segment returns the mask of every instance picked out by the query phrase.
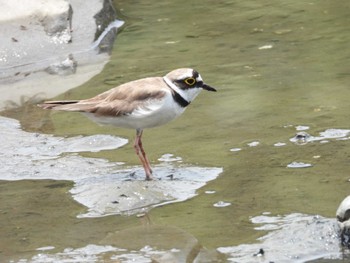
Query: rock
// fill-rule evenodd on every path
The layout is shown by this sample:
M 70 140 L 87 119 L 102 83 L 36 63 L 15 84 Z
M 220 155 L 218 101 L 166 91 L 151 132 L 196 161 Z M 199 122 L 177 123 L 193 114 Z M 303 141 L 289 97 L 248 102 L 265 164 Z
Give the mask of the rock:
M 347 196 L 341 203 L 338 208 L 336 212 L 336 217 L 341 231 L 340 236 L 341 234 L 341 241 L 344 246 L 350 247 L 350 196 Z
M 67 75 L 68 75 L 76 73 L 77 63 L 72 54 L 69 54 L 67 58 L 64 60 L 60 62 L 51 64 L 50 66 L 44 70 L 50 74 Z
M 46 0 L 42 1 L 34 0 L 28 0 L 24 1 L 19 4 L 18 2 L 14 1 L 0 0 L 1 7 L 0 14 L 0 22 L 2 23 L 10 21 L 16 21 L 28 17 L 32 16 L 35 21 L 37 18 L 41 19 L 48 18 L 66 13 L 69 8 L 69 2 L 66 0 Z
M 121 21 L 114 22 L 117 17 L 110 1 L 90 0 L 88 6 L 84 0 L 26 0 L 19 4 L 14 1 L 0 0 L 0 60 L 0 92 L 6 94 L 0 98 L 0 109 L 4 109 L 6 105 L 17 105 L 21 103 L 20 98 L 26 97 L 30 98 L 39 94 L 43 99 L 53 97 L 83 83 L 100 72 L 109 58 L 108 53 L 111 49 L 116 33 L 116 28 L 122 25 Z M 104 32 L 107 27 L 108 32 Z M 46 83 L 50 83 L 49 88 Z
M 50 16 L 46 16 L 42 19 L 42 23 L 45 31 L 48 35 L 67 35 L 71 36 L 72 26 L 72 17 L 73 11 L 71 5 L 67 3 L 64 10 L 62 10 L 63 12 L 59 14 L 55 14 Z M 69 41 L 64 42 L 68 44 Z

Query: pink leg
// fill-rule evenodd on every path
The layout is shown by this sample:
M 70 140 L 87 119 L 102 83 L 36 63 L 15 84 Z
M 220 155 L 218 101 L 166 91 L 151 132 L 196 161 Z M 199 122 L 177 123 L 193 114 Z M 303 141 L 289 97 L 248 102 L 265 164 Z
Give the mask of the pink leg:
M 152 174 L 152 170 L 150 164 L 150 163 L 143 148 L 142 142 L 141 140 L 142 132 L 141 130 L 141 135 L 139 139 L 139 147 L 141 151 L 142 156 L 145 161 L 149 171 L 150 171 L 151 175 Z
M 142 145 L 141 137 L 142 137 L 143 130 L 137 130 L 136 133 L 136 138 L 134 144 L 134 146 L 136 153 L 138 156 L 142 164 L 146 174 L 146 180 L 152 180 L 152 170 L 149 163 Z

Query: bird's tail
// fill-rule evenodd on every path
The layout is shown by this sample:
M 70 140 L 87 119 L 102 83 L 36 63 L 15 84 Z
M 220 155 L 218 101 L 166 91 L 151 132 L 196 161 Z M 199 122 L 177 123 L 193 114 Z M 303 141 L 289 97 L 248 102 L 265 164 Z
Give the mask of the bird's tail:
M 64 101 L 47 101 L 37 105 L 40 107 L 44 109 L 60 110 L 67 111 L 78 111 L 77 107 L 75 105 L 80 101 L 78 100 L 68 100 Z

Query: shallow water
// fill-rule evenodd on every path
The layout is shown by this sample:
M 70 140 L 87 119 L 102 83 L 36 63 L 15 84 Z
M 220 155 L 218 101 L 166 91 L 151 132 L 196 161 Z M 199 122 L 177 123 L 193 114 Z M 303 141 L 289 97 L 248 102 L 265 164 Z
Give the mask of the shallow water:
M 216 94 L 203 92 L 179 119 L 165 126 L 144 131 L 144 144 L 153 165 L 159 164 L 158 158 L 168 153 L 180 156 L 185 163 L 206 167 L 223 167 L 221 175 L 199 190 L 197 196 L 187 201 L 155 208 L 146 217 L 126 216 L 109 216 L 101 218 L 76 218 L 87 209 L 76 203 L 71 197 L 69 192 L 73 186 L 70 181 L 1 181 L 1 190 L 1 221 L 0 256 L 7 260 L 32 259 L 38 263 L 38 253 L 64 261 L 66 254 L 80 255 L 89 252 L 95 262 L 107 259 L 122 260 L 136 258 L 145 262 L 159 252 L 177 254 L 170 250 L 177 245 L 162 246 L 156 243 L 133 244 L 143 232 L 134 230 L 149 224 L 167 229 L 155 231 L 164 243 L 172 237 L 167 231 L 184 234 L 186 242 L 179 238 L 178 246 L 188 243 L 187 249 L 179 248 L 186 255 L 209 255 L 217 260 L 222 259 L 216 248 L 231 248 L 242 244 L 259 243 L 256 239 L 266 234 L 268 230 L 258 231 L 250 219 L 266 212 L 276 215 L 287 215 L 297 213 L 333 218 L 338 205 L 349 193 L 349 135 L 345 131 L 339 138 L 325 135 L 325 131 L 332 129 L 349 130 L 348 114 L 350 107 L 349 70 L 350 66 L 348 2 L 324 0 L 315 2 L 275 1 L 184 1 L 157 2 L 147 1 L 118 1 L 115 5 L 126 24 L 116 42 L 111 59 L 102 73 L 83 85 L 64 94 L 60 98 L 86 98 L 126 81 L 148 76 L 162 75 L 174 68 L 193 67 L 199 71 L 206 82 L 219 90 Z M 134 131 L 98 126 L 78 114 L 44 112 L 29 105 L 25 105 L 19 109 L 6 111 L 4 115 L 19 119 L 24 130 L 65 136 L 109 134 L 133 140 Z M 107 159 L 111 162 L 122 162 L 129 166 L 140 165 L 129 143 L 121 149 L 96 153 L 82 153 L 84 157 Z M 323 138 L 299 143 L 292 140 L 302 130 L 314 138 Z M 317 250 L 310 249 L 310 255 L 291 253 L 302 261 L 317 258 Z M 341 258 L 340 248 L 329 254 L 320 253 L 319 257 Z M 327 246 L 321 238 L 318 243 L 308 243 L 303 247 Z M 36 248 L 54 246 L 49 252 L 41 253 Z M 311 164 L 307 167 L 287 167 L 293 163 Z M 229 258 L 232 250 L 219 249 Z M 275 251 L 282 243 L 271 242 Z M 299 231 L 297 235 L 308 235 L 316 233 Z M 246 256 L 252 254 L 252 246 L 245 250 Z M 215 207 L 217 203 L 231 205 Z M 103 246 L 90 248 L 89 244 Z M 276 252 L 275 260 L 281 259 Z M 106 238 L 115 235 L 116 239 Z

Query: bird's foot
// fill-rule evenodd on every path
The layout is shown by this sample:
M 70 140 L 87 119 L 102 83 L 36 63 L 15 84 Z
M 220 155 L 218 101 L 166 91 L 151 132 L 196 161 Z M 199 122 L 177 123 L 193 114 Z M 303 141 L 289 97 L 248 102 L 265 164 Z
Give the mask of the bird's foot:
M 148 181 L 152 181 L 153 180 L 152 173 L 146 173 L 146 177 L 145 180 Z

